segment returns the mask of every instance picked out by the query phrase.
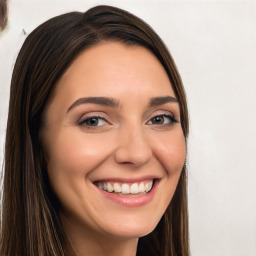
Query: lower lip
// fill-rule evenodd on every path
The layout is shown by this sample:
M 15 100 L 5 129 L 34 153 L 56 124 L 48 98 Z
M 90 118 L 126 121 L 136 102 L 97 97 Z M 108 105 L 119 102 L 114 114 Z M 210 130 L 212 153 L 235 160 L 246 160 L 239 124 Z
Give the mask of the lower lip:
M 119 204 L 129 207 L 137 207 L 142 206 L 147 204 L 153 199 L 155 192 L 157 188 L 158 183 L 159 182 L 155 181 L 151 191 L 145 194 L 136 196 L 135 195 L 131 196 L 124 196 L 113 193 L 109 193 L 96 186 L 95 186 L 100 192 L 103 196 Z

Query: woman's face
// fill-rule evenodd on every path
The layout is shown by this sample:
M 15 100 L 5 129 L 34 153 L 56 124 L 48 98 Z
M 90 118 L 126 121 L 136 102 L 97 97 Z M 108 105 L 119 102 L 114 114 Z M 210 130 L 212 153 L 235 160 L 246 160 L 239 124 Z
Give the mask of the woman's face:
M 156 226 L 171 200 L 175 191 L 185 159 L 185 141 L 180 122 L 180 110 L 170 82 L 163 67 L 155 56 L 145 48 L 138 46 L 128 46 L 114 42 L 97 45 L 80 54 L 60 79 L 57 85 L 53 96 L 46 108 L 44 115 L 44 122 L 41 131 L 44 146 L 48 159 L 48 171 L 50 183 L 60 202 L 59 212 L 63 225 L 74 232 L 88 232 L 88 234 L 109 235 L 117 237 L 130 238 L 141 237 L 151 232 Z

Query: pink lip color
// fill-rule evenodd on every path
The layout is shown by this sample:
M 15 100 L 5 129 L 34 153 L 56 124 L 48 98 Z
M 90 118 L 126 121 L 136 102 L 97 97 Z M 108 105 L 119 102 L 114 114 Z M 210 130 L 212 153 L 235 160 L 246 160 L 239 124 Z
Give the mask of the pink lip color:
M 153 198 L 154 195 L 157 188 L 158 182 L 156 181 L 153 186 L 150 192 L 147 193 L 142 195 L 134 196 L 126 196 L 118 195 L 114 193 L 111 193 L 107 192 L 96 186 L 96 187 L 100 192 L 103 196 L 110 200 L 125 206 L 130 207 L 136 207 L 145 205 L 150 202 Z

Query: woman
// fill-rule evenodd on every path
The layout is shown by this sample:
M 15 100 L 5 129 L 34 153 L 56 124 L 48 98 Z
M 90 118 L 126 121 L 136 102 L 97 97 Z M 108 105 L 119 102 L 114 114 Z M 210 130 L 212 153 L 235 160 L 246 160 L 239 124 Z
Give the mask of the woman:
M 188 226 L 185 159 L 186 155 L 186 140 L 188 133 L 188 115 L 185 94 L 179 74 L 167 49 L 157 34 L 143 21 L 124 10 L 107 6 L 97 6 L 84 13 L 74 12 L 55 17 L 42 24 L 28 36 L 20 52 L 15 65 L 12 79 L 5 151 L 5 158 L 1 240 L 0 254 L 5 256 L 24 255 L 158 255 L 184 256 L 188 255 Z

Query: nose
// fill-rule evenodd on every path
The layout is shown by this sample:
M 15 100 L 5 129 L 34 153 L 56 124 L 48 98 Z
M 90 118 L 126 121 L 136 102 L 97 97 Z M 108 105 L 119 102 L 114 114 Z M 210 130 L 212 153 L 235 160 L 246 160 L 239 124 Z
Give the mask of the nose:
M 151 159 L 152 155 L 152 150 L 149 141 L 146 135 L 144 131 L 143 133 L 143 128 L 141 127 L 135 128 L 134 126 L 132 127 L 128 127 L 121 132 L 120 133 L 118 137 L 118 141 L 117 144 L 118 146 L 115 152 L 115 159 L 117 163 L 122 164 L 131 164 L 135 166 L 141 166 L 145 164 Z

